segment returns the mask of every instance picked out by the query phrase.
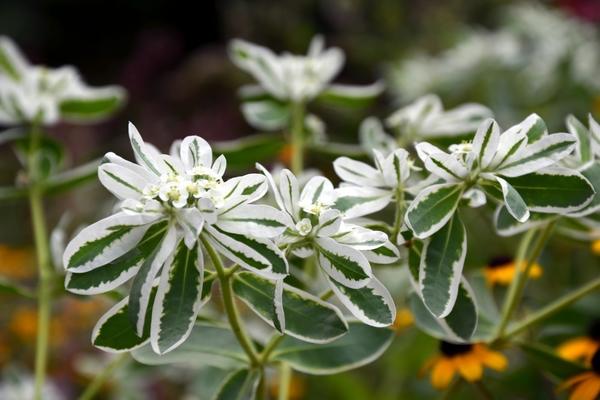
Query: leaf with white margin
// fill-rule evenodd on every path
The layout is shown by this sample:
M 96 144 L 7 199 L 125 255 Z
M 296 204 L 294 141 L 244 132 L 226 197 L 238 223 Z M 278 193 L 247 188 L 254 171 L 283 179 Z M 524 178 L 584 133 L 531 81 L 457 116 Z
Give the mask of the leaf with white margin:
M 495 120 L 491 119 L 487 119 L 478 128 L 473 141 L 473 146 L 471 154 L 475 157 L 480 168 L 484 169 L 488 167 L 492 161 L 497 150 L 500 140 L 500 128 Z M 469 162 L 475 161 L 470 158 Z
M 318 98 L 318 100 L 328 103 L 349 107 L 365 106 L 371 102 L 376 97 L 382 93 L 384 89 L 384 85 L 380 80 L 372 84 L 359 86 L 357 85 L 335 84 L 331 84 L 322 92 Z
M 347 245 L 359 250 L 372 250 L 384 245 L 388 242 L 388 237 L 385 232 L 370 229 L 357 225 L 344 223 L 338 233 L 331 237 L 339 243 Z
M 576 143 L 576 139 L 573 135 L 564 133 L 558 133 L 543 137 L 532 144 L 528 145 L 518 152 L 508 158 L 497 168 L 495 172 L 506 177 L 515 177 L 531 173 L 550 166 L 570 154 L 573 150 Z
M 497 182 L 500 184 L 502 191 L 504 199 L 505 204 L 507 209 L 514 218 L 521 223 L 527 221 L 530 215 L 529 209 L 520 194 L 505 180 L 499 177 L 496 177 Z
M 300 198 L 299 203 L 305 206 L 307 206 L 319 203 L 324 204 L 331 204 L 335 199 L 335 194 L 333 185 L 327 178 L 320 176 L 315 176 L 310 179 L 303 188 Z
M 227 376 L 218 390 L 212 400 L 254 400 L 256 396 L 256 393 L 260 380 L 261 373 L 255 369 L 240 369 Z
M 367 259 L 370 263 L 381 264 L 390 264 L 394 263 L 398 261 L 400 257 L 400 253 L 398 249 L 392 242 L 388 240 L 383 245 L 373 249 L 367 250 L 361 250 Z
M 190 250 L 182 239 L 163 268 L 152 313 L 150 336 L 152 349 L 159 354 L 163 354 L 172 350 L 183 342 L 189 335 L 194 325 L 202 303 L 202 296 L 204 269 L 203 256 L 198 242 Z
M 86 272 L 104 265 L 125 254 L 135 246 L 143 236 L 150 223 L 157 219 L 157 216 L 134 214 L 118 213 L 97 222 L 83 229 L 68 243 L 63 256 L 63 264 L 68 272 Z
M 380 281 L 373 277 L 366 286 L 358 289 L 354 289 L 348 288 L 334 281 L 330 280 L 330 286 L 335 294 L 345 307 L 358 319 L 365 324 L 376 327 L 386 327 L 393 323 L 396 316 L 396 308 L 393 300 L 390 294 Z
M 419 157 L 424 164 L 425 168 L 433 174 L 449 182 L 455 182 L 464 178 L 468 173 L 467 169 L 453 155 L 449 154 L 438 148 L 426 142 L 416 144 L 415 148 Z
M 221 216 L 218 223 L 218 227 L 228 232 L 237 233 L 254 237 L 267 238 L 272 238 L 280 235 L 289 227 L 294 225 L 292 220 L 288 214 L 267 205 L 250 205 L 246 204 L 238 207 Z
M 221 155 L 217 157 L 213 163 L 212 168 L 213 172 L 219 177 L 223 176 L 226 170 L 227 165 L 227 161 L 224 155 Z
M 330 209 L 323 212 L 319 215 L 318 225 L 315 229 L 315 234 L 320 237 L 328 237 L 336 234 L 339 230 L 342 224 L 342 220 L 341 215 L 339 211 L 334 209 Z
M 512 236 L 526 231 L 533 228 L 544 225 L 554 218 L 551 214 L 547 214 L 534 212 L 531 212 L 528 220 L 523 223 L 519 222 L 510 214 L 505 205 L 501 205 L 496 208 L 494 215 L 495 228 L 499 235 L 505 237 Z
M 65 280 L 65 289 L 70 292 L 82 295 L 93 295 L 107 292 L 112 290 L 126 282 L 135 275 L 144 261 L 151 255 L 162 239 L 167 229 L 167 221 L 161 221 L 149 227 L 144 236 L 136 246 L 125 254 L 103 266 L 84 273 L 77 273 L 67 272 Z
M 29 66 L 29 64 L 19 50 L 13 41 L 8 36 L 0 36 L 0 72 L 14 81 L 20 81 L 25 71 Z
M 123 104 L 126 99 L 126 93 L 121 87 L 114 86 L 99 88 L 87 88 L 83 91 L 79 93 L 72 93 L 60 100 L 59 107 L 60 113 L 62 118 L 67 121 L 78 122 L 92 122 L 100 120 L 110 115 L 119 109 Z
M 144 330 L 146 312 L 150 306 L 149 302 L 151 290 L 154 284 L 155 279 L 160 270 L 171 255 L 175 248 L 177 243 L 177 231 L 175 225 L 170 225 L 167 232 L 159 245 L 156 249 L 141 265 L 132 283 L 130 291 L 128 307 L 130 320 L 135 324 L 138 335 Z
M 584 163 L 591 160 L 592 153 L 591 150 L 591 144 L 589 132 L 588 128 L 583 125 L 575 116 L 569 115 L 566 120 L 566 125 L 570 133 L 576 137 L 577 141 L 577 145 L 575 148 L 575 153 L 579 162 Z
M 376 328 L 354 321 L 349 323 L 349 329 L 348 333 L 336 340 L 326 344 L 308 344 L 288 336 L 284 337 L 280 344 L 273 352 L 271 358 L 274 360 L 289 363 L 294 370 L 313 375 L 331 375 L 358 368 L 374 361 L 382 355 L 391 343 L 395 335 L 393 330 L 385 328 Z
M 249 101 L 243 102 L 241 106 L 241 110 L 244 117 L 248 124 L 257 129 L 268 131 L 273 131 L 281 129 L 287 126 L 290 118 L 290 110 L 288 105 L 271 99 L 263 99 L 265 100 Z
M 386 185 L 392 188 L 401 187 L 409 178 L 410 172 L 409 153 L 404 149 L 397 149 L 385 159 L 377 150 L 374 150 L 375 158 L 376 162 L 378 160 L 381 165 L 380 168 L 382 171 Z
M 255 272 L 260 275 L 272 279 L 279 279 L 285 277 L 288 273 L 288 263 L 282 251 L 271 241 L 267 239 L 249 237 L 244 235 L 224 231 L 216 225 L 214 226 L 206 226 L 204 231 L 208 234 L 207 238 L 223 255 L 232 261 L 238 263 L 243 267 Z
M 442 229 L 435 233 L 425 245 L 421 258 L 419 269 L 419 287 L 425 304 L 432 314 L 438 318 L 442 318 L 448 315 L 452 310 L 456 300 L 467 250 L 467 240 L 465 227 L 456 213 L 453 218 Z
M 521 130 L 528 138 L 528 143 L 533 143 L 547 135 L 548 132 L 547 127 L 543 119 L 537 114 L 533 113 L 520 123 Z
M 578 171 L 591 183 L 594 188 L 595 192 L 593 199 L 583 208 L 569 214 L 570 217 L 582 217 L 587 216 L 596 212 L 600 210 L 600 162 L 596 161 L 587 165 Z
M 137 162 L 144 167 L 153 173 L 158 176 L 165 172 L 165 167 L 160 157 L 160 153 L 152 146 L 146 144 L 143 140 L 136 127 L 130 121 L 128 127 L 131 145 Z
M 367 285 L 372 276 L 371 268 L 365 256 L 359 251 L 347 245 L 341 244 L 330 238 L 317 238 L 315 241 L 318 253 L 318 261 L 321 267 L 332 279 L 350 288 L 360 288 Z
M 388 205 L 392 198 L 392 192 L 388 190 L 383 190 L 370 187 L 349 186 L 351 185 L 335 189 L 336 199 L 333 207 L 343 213 L 345 217 L 349 219 L 367 215 L 374 213 L 383 209 Z
M 136 174 L 140 176 L 147 182 L 158 182 L 158 177 L 154 174 L 145 168 L 138 164 L 125 159 L 119 156 L 112 152 L 107 152 L 104 156 L 102 163 L 111 163 L 116 164 L 127 169 Z
M 180 147 L 180 158 L 187 169 L 191 169 L 195 167 L 203 166 L 209 168 L 212 163 L 212 149 L 206 140 L 198 136 L 187 136 L 182 141 Z
M 106 163 L 99 166 L 98 171 L 98 176 L 100 181 L 103 185 L 105 187 L 119 199 L 139 199 L 143 194 L 144 187 L 149 183 L 144 177 L 125 167 L 112 163 Z
M 520 152 L 528 143 L 528 139 L 524 132 L 522 132 L 521 126 L 517 124 L 507 130 L 500 135 L 497 151 L 491 163 L 488 168 L 488 170 L 493 170 L 499 166 L 512 156 Z
M 264 175 L 255 173 L 251 173 L 238 177 L 231 178 L 222 184 L 219 189 L 223 195 L 223 204 L 218 211 L 220 216 L 232 210 L 241 205 L 251 203 L 259 199 L 265 195 L 268 189 L 268 186 Z
M 284 283 L 282 287 L 282 296 L 283 314 L 285 318 L 284 330 L 285 334 L 310 343 L 326 343 L 338 338 L 347 332 L 347 325 L 339 309 L 311 294 Z M 273 306 L 273 300 L 276 294 L 276 284 L 271 281 L 249 272 L 241 272 L 235 276 L 233 283 L 233 289 L 236 295 L 241 299 L 267 323 L 275 328 L 278 317 Z
M 454 214 L 462 195 L 464 188 L 459 184 L 450 183 L 431 185 L 420 192 L 410 205 L 406 214 L 406 223 L 418 238 L 422 239 L 430 236 L 442 228 Z
M 595 194 L 593 187 L 584 176 L 575 171 L 556 167 L 546 169 L 522 176 L 510 178 L 506 178 L 507 182 L 513 186 L 519 193 L 530 210 L 545 213 L 565 213 L 577 211 L 591 202 Z
M 333 167 L 337 175 L 344 181 L 360 186 L 376 187 L 385 185 L 381 172 L 367 164 L 347 157 L 339 157 L 333 162 Z

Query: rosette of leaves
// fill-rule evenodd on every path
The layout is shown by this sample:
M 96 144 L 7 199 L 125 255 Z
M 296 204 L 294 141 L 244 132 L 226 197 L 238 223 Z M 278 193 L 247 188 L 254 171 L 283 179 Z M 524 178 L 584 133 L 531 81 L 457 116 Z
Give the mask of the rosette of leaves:
M 49 125 L 62 121 L 82 123 L 95 121 L 111 114 L 122 105 L 125 99 L 125 93 L 120 87 L 114 86 L 95 88 L 87 86 L 82 80 L 75 68 L 68 66 L 57 68 L 51 68 L 30 64 L 21 53 L 12 40 L 3 36 L 0 39 L 0 124 L 7 125 L 17 125 L 30 123 L 34 121 L 38 124 Z
M 451 146 L 448 153 L 426 142 L 418 143 L 415 148 L 426 169 L 439 178 L 439 182 L 424 188 L 411 203 L 406 213 L 405 222 L 416 238 L 423 241 L 416 278 L 417 287 L 427 309 L 437 318 L 447 317 L 455 306 L 461 285 L 463 265 L 467 250 L 466 230 L 457 211 L 462 199 L 466 198 L 472 206 L 482 205 L 488 197 L 504 205 L 511 218 L 521 223 L 528 221 L 531 212 L 550 214 L 562 214 L 578 210 L 590 203 L 594 196 L 594 188 L 585 176 L 578 171 L 556 164 L 574 151 L 577 141 L 573 134 L 563 133 L 549 134 L 542 119 L 534 114 L 502 133 L 497 123 L 491 119 L 484 121 L 478 129 L 472 142 Z
M 295 104 L 306 104 L 314 101 L 350 107 L 368 103 L 384 90 L 380 82 L 365 86 L 360 86 L 331 83 L 343 67 L 345 56 L 341 49 L 335 47 L 325 49 L 322 36 L 316 36 L 312 39 L 307 55 L 298 55 L 286 53 L 278 55 L 267 48 L 237 39 L 232 41 L 229 48 L 230 58 L 239 68 L 252 75 L 259 85 L 248 85 L 239 90 L 243 100 L 242 111 L 249 124 L 258 129 L 275 131 L 290 125 Z M 303 123 L 309 128 L 318 117 L 309 114 Z
M 128 350 L 149 340 L 157 353 L 168 352 L 183 342 L 189 334 L 207 294 L 214 277 L 204 267 L 203 249 L 198 238 L 200 233 L 222 254 L 242 267 L 269 279 L 281 279 L 288 274 L 288 261 L 271 239 L 284 231 L 288 222 L 285 214 L 270 206 L 253 204 L 265 194 L 268 188 L 263 174 L 249 174 L 224 180 L 226 161 L 222 155 L 214 160 L 210 146 L 200 137 L 190 135 L 174 146 L 172 155 L 161 154 L 153 147 L 144 142 L 134 126 L 130 123 L 129 136 L 137 163 L 128 161 L 112 153 L 108 153 L 98 171 L 99 178 L 103 185 L 121 201 L 120 210 L 115 214 L 85 228 L 67 245 L 62 261 L 67 271 L 66 289 L 77 294 L 96 294 L 110 291 L 132 280 L 129 297 L 110 310 L 100 321 L 94 332 L 94 341 L 98 346 L 115 350 Z M 133 323 L 130 343 L 118 342 L 112 345 L 102 344 L 106 329 L 113 329 L 114 320 L 124 316 Z
M 285 169 L 280 173 L 278 185 L 274 180 L 270 173 L 259 165 L 269 181 L 277 206 L 289 216 L 291 221 L 279 242 L 286 250 L 301 258 L 314 257 L 323 272 L 332 291 L 351 313 L 362 322 L 372 326 L 381 327 L 390 325 L 395 317 L 395 306 L 391 296 L 385 287 L 372 273 L 371 263 L 388 264 L 396 262 L 399 256 L 398 250 L 389 240 L 384 232 L 372 230 L 352 223 L 345 219 L 344 212 L 338 208 L 340 204 L 337 191 L 329 180 L 321 176 L 311 177 L 301 191 L 297 177 L 290 171 Z

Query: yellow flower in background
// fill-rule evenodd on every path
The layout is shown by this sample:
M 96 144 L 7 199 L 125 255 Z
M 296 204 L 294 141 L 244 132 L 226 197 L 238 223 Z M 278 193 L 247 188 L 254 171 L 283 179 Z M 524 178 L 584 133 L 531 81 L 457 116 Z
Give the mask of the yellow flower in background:
M 559 386 L 559 390 L 571 389 L 571 393 L 568 400 L 594 400 L 598 398 L 600 394 L 600 350 L 597 350 L 591 359 L 591 368 L 590 370 L 577 375 L 567 380 Z
M 593 241 L 591 245 L 591 250 L 594 254 L 599 255 L 600 255 L 600 239 Z
M 287 144 L 283 146 L 278 155 L 278 160 L 286 166 L 290 166 L 291 164 L 293 149 L 291 145 Z
M 12 314 L 8 326 L 10 332 L 24 342 L 32 342 L 35 340 L 37 332 L 37 312 L 34 308 L 28 307 L 18 307 Z
M 468 344 L 457 344 L 444 341 L 440 341 L 440 354 L 428 362 L 423 369 L 427 370 L 431 370 L 430 379 L 432 386 L 439 390 L 447 388 L 452 381 L 455 375 L 458 374 L 468 382 L 472 382 L 479 381 L 483 375 L 484 367 L 499 371 L 505 370 L 508 364 L 508 360 L 502 353 L 491 350 L 484 344 L 480 343 Z
M 512 282 L 516 272 L 516 264 L 512 258 L 508 257 L 496 257 L 490 261 L 490 262 L 484 269 L 484 275 L 487 283 L 491 286 L 498 284 L 498 285 L 507 286 Z M 534 263 L 531 267 L 529 273 L 529 278 L 536 279 L 540 277 L 543 272 L 542 268 L 538 263 Z M 524 263 L 522 263 L 523 270 L 525 267 Z
M 34 253 L 28 248 L 21 248 L 9 246 L 4 244 L 0 244 L 0 275 L 7 278 L 16 279 L 22 279 L 31 278 L 34 274 Z
M 590 325 L 587 335 L 569 340 L 562 344 L 557 348 L 557 352 L 561 358 L 571 361 L 583 361 L 586 365 L 590 365 L 593 356 L 600 348 L 600 320 L 596 320 Z
M 398 332 L 403 330 L 413 325 L 414 321 L 414 317 L 408 308 L 405 307 L 398 310 L 394 321 L 392 327 L 392 329 Z

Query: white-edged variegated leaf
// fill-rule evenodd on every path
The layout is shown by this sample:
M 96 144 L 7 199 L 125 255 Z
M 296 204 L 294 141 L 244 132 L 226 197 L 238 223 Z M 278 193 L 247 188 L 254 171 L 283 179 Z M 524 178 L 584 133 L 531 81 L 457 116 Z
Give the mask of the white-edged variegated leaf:
M 137 199 L 141 197 L 144 189 L 148 182 L 144 177 L 125 167 L 112 163 L 104 163 L 98 169 L 98 176 L 101 183 L 112 193 L 119 199 Z
M 587 128 L 573 115 L 569 115 L 566 120 L 566 125 L 570 133 L 576 137 L 577 141 L 577 145 L 575 149 L 575 153 L 579 162 L 584 163 L 590 161 L 591 157 L 591 144 L 589 132 Z
M 294 225 L 292 219 L 288 214 L 267 205 L 259 205 L 247 204 L 235 208 L 219 218 L 218 227 L 226 231 L 254 237 L 267 238 L 272 238 L 280 235 L 289 227 Z
M 206 226 L 205 230 L 211 243 L 225 256 L 232 261 L 238 263 L 242 266 L 267 278 L 274 279 L 280 279 L 284 277 L 288 274 L 288 264 L 284 255 L 274 243 L 268 239 L 256 238 L 225 231 L 216 226 Z
M 406 216 L 406 223 L 417 237 L 422 239 L 430 236 L 443 227 L 453 215 L 460 200 L 463 192 L 463 187 L 459 184 L 450 183 L 431 185 L 421 191 L 412 202 L 407 211 Z
M 455 303 L 462 275 L 462 271 L 467 250 L 467 242 L 466 231 L 460 219 L 456 213 L 442 229 L 435 233 L 425 245 L 421 258 L 419 268 L 419 287 L 425 304 L 432 314 L 438 318 L 443 318 L 451 312 Z
M 529 209 L 528 209 L 526 204 L 518 192 L 505 180 L 499 177 L 496 177 L 497 182 L 500 184 L 504 199 L 505 204 L 507 209 L 514 218 L 521 223 L 527 221 L 530 215 Z
M 102 162 L 113 163 L 125 168 L 138 175 L 144 178 L 145 182 L 151 182 L 157 180 L 157 176 L 145 168 L 138 164 L 125 159 L 119 156 L 112 152 L 106 153 Z
M 286 326 L 285 312 L 283 304 L 284 279 L 279 279 L 275 281 L 275 288 L 273 296 L 273 324 L 275 328 L 279 332 L 283 334 L 285 332 Z
M 298 180 L 294 174 L 287 169 L 283 169 L 280 173 L 279 180 L 279 191 L 281 196 L 283 207 L 281 207 L 285 210 L 294 218 L 299 215 L 299 206 L 300 192 Z
M 533 113 L 520 123 L 521 130 L 528 138 L 528 142 L 532 143 L 546 136 L 548 132 L 547 127 L 543 119 L 537 114 Z
M 318 224 L 315 231 L 315 235 L 322 237 L 328 237 L 333 235 L 338 232 L 342 223 L 341 215 L 339 211 L 334 209 L 329 209 L 319 214 Z
M 182 141 L 180 147 L 180 157 L 185 167 L 190 169 L 201 166 L 209 168 L 212 163 L 212 150 L 207 141 L 198 136 L 187 136 Z
M 521 151 L 528 143 L 528 138 L 519 125 L 516 125 L 503 132 L 500 136 L 497 150 L 492 162 L 490 165 L 489 170 L 493 170 L 505 162 L 507 159 Z
M 143 331 L 146 323 L 146 317 L 147 310 L 151 307 L 150 300 L 150 296 L 154 282 L 161 268 L 169 258 L 176 247 L 177 241 L 177 231 L 175 226 L 170 225 L 167 232 L 153 254 L 144 260 L 132 282 L 129 299 L 128 308 L 130 319 L 136 326 L 136 331 L 140 336 Z
M 83 295 L 93 295 L 108 292 L 118 287 L 133 277 L 137 272 L 144 261 L 151 255 L 162 239 L 167 229 L 167 221 L 161 221 L 154 224 L 147 229 L 143 237 L 135 247 L 123 255 L 103 266 L 83 273 L 77 273 L 67 272 L 65 280 L 65 289 L 73 293 Z
M 262 100 L 242 102 L 241 110 L 247 123 L 256 129 L 268 131 L 275 131 L 283 128 L 288 125 L 290 117 L 290 110 L 287 104 L 275 101 L 271 99 L 264 99 Z
M 383 245 L 376 248 L 362 251 L 365 256 L 370 263 L 381 264 L 392 264 L 397 262 L 400 257 L 400 253 L 398 249 L 392 242 L 388 240 Z
M 376 169 L 365 163 L 346 157 L 339 157 L 334 161 L 333 166 L 336 173 L 343 181 L 360 186 L 367 186 L 371 187 L 384 186 L 385 184 L 382 174 Z
M 386 327 L 393 323 L 396 316 L 396 308 L 393 300 L 390 294 L 380 281 L 373 276 L 366 286 L 356 289 L 352 289 L 344 286 L 334 281 L 330 280 L 330 286 L 335 294 L 345 307 L 358 319 L 365 324 L 377 327 Z
M 156 353 L 163 354 L 172 350 L 186 340 L 194 325 L 203 300 L 201 295 L 203 287 L 204 269 L 203 258 L 199 243 L 189 249 L 182 239 L 163 268 L 152 312 L 150 335 L 151 346 Z
M 465 166 L 460 163 L 457 158 L 426 142 L 416 144 L 415 148 L 419 157 L 422 161 L 426 169 L 430 171 L 433 174 L 449 182 L 455 182 L 464 178 L 468 172 Z
M 376 160 L 381 159 L 381 167 L 386 185 L 391 188 L 402 187 L 409 178 L 410 172 L 409 153 L 404 149 L 397 149 L 385 159 L 378 150 L 374 150 Z
M 505 237 L 512 236 L 524 232 L 528 230 L 548 223 L 554 216 L 550 214 L 538 213 L 534 212 L 530 213 L 530 216 L 527 221 L 522 223 L 516 220 L 507 209 L 505 205 L 499 205 L 494 214 L 495 227 L 498 234 Z
M 576 142 L 575 136 L 565 133 L 558 133 L 543 137 L 535 142 L 526 146 L 521 150 L 506 159 L 495 172 L 506 177 L 515 177 L 531 173 L 550 166 L 570 154 L 574 149 Z
M 473 147 L 472 151 L 473 157 L 475 157 L 480 168 L 484 169 L 488 167 L 492 161 L 497 150 L 500 140 L 500 128 L 494 119 L 486 119 L 479 127 L 475 135 L 473 142 Z M 468 160 L 471 162 L 475 160 Z
M 506 178 L 507 182 L 518 192 L 531 211 L 547 213 L 565 213 L 577 211 L 591 202 L 595 194 L 593 186 L 588 181 L 585 177 L 578 172 L 563 168 L 555 168 L 549 168 L 529 174 L 511 178 Z
M 136 328 L 129 317 L 128 304 L 129 299 L 126 297 L 108 310 L 97 322 L 92 332 L 92 342 L 94 346 L 110 353 L 118 353 L 131 351 L 146 344 L 149 340 L 150 332 L 150 313 L 146 316 L 147 320 L 146 328 L 140 336 L 136 331 Z M 153 289 L 151 295 L 153 301 L 157 289 Z
M 387 206 L 392 198 L 392 192 L 388 190 L 384 190 L 371 187 L 367 187 L 353 186 L 349 185 L 335 189 L 336 196 L 337 198 L 334 205 L 335 208 L 344 214 L 345 218 L 355 218 L 371 214 L 381 210 Z
M 65 250 L 63 257 L 63 264 L 67 271 L 80 273 L 92 270 L 108 263 L 123 255 L 133 248 L 143 236 L 150 223 L 158 218 L 154 216 L 135 214 L 118 213 L 97 222 L 83 229 L 70 241 Z
M 252 370 L 244 368 L 233 372 L 226 377 L 212 399 L 213 400 L 254 400 L 256 396 L 256 393 L 260 380 L 261 373 L 255 369 Z
M 160 157 L 160 153 L 153 147 L 144 143 L 144 142 L 136 127 L 130 122 L 128 126 L 131 145 L 137 162 L 155 175 L 159 176 L 165 171 L 165 167 Z
M 83 91 L 79 93 L 70 93 L 64 98 L 60 99 L 59 108 L 61 117 L 66 121 L 82 123 L 98 121 L 112 114 L 122 106 L 126 99 L 126 92 L 121 88 L 117 86 L 110 86 L 101 88 L 87 88 Z
M 380 81 L 379 81 L 369 85 L 361 85 L 331 84 L 323 91 L 319 97 L 319 99 L 325 102 L 347 107 L 358 106 L 363 106 L 371 102 L 376 97 L 384 91 L 384 84 Z
M 358 250 L 371 250 L 386 244 L 388 237 L 385 232 L 370 229 L 357 225 L 344 223 L 338 233 L 331 237 L 339 243 L 350 246 Z
M 590 183 L 594 187 L 595 193 L 592 201 L 588 203 L 585 207 L 569 214 L 569 216 L 574 217 L 584 217 L 595 213 L 600 210 L 600 162 L 596 161 L 587 165 L 579 170 L 579 171 Z
M 321 267 L 331 278 L 345 286 L 352 288 L 360 288 L 367 285 L 372 276 L 371 268 L 365 256 L 359 251 L 347 245 L 341 244 L 330 238 L 317 238 L 316 242 L 318 254 L 318 260 Z
M 347 332 L 347 325 L 339 309 L 315 296 L 284 283 L 282 287 L 281 297 L 282 313 L 284 317 L 283 331 L 288 335 L 303 341 L 313 343 L 326 343 L 338 338 Z M 258 276 L 250 272 L 241 272 L 235 276 L 233 283 L 234 292 L 241 299 L 266 322 L 277 329 L 277 310 L 272 306 L 277 294 L 277 284 L 270 280 Z
M 251 203 L 259 199 L 266 194 L 268 187 L 265 176 L 261 174 L 253 173 L 242 176 L 233 178 L 228 180 L 220 187 L 223 197 L 223 204 L 219 209 L 219 214 L 222 215 L 242 205 Z
M 324 204 L 329 204 L 333 203 L 335 196 L 333 185 L 327 178 L 320 176 L 315 176 L 308 181 L 301 192 L 299 203 L 303 206 L 307 206 L 319 203 Z
M 0 76 L 4 76 L 13 81 L 21 81 L 24 72 L 30 65 L 12 40 L 5 36 L 0 36 Z

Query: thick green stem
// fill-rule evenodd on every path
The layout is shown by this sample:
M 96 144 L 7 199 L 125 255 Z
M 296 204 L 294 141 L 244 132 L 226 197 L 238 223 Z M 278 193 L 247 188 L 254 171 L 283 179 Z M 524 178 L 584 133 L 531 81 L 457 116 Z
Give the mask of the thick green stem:
M 227 316 L 233 332 L 241 346 L 247 355 L 253 367 L 259 366 L 260 362 L 254 345 L 247 333 L 244 327 L 236 306 L 232 288 L 231 275 L 227 273 L 220 257 L 205 237 L 201 234 L 201 241 L 211 260 L 217 273 L 220 283 L 223 302 Z
M 396 191 L 396 199 L 395 218 L 391 236 L 391 240 L 395 242 L 404 222 L 404 214 L 405 206 L 404 191 L 402 187 L 398 187 Z
M 291 164 L 292 172 L 297 176 L 302 173 L 304 166 L 304 104 L 300 102 L 296 102 L 291 104 L 292 111 L 290 127 L 292 157 Z
M 288 363 L 282 362 L 279 369 L 279 381 L 278 396 L 278 400 L 289 400 L 289 389 L 292 376 L 292 370 Z
M 27 163 L 29 183 L 29 199 L 31 216 L 37 260 L 39 281 L 38 286 L 38 314 L 35 363 L 35 378 L 34 399 L 41 399 L 48 359 L 48 348 L 52 293 L 53 274 L 50 255 L 45 215 L 43 205 L 43 190 L 40 178 L 38 150 L 41 139 L 41 134 L 37 123 L 33 123 L 31 130 L 30 144 Z
M 115 370 L 116 370 L 126 363 L 129 359 L 127 354 L 121 354 L 109 362 L 100 373 L 96 375 L 79 398 L 79 400 L 92 400 L 101 388 L 104 383 L 111 377 Z
M 504 302 L 500 321 L 498 325 L 495 337 L 497 339 L 503 337 L 511 317 L 520 302 L 524 289 L 532 267 L 540 255 L 554 227 L 554 223 L 552 222 L 545 226 L 538 237 L 536 242 L 531 252 L 527 255 L 529 246 L 534 236 L 536 230 L 532 229 L 525 234 L 520 244 L 515 262 L 515 276 L 510 286 Z
M 517 323 L 506 331 L 505 338 L 511 337 L 521 332 L 531 326 L 540 322 L 580 299 L 590 293 L 596 290 L 600 290 L 600 277 L 567 294 L 537 311 L 534 312 L 522 321 Z

